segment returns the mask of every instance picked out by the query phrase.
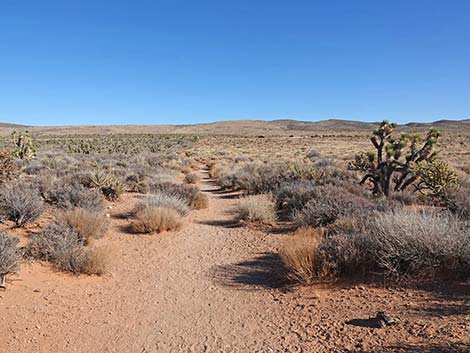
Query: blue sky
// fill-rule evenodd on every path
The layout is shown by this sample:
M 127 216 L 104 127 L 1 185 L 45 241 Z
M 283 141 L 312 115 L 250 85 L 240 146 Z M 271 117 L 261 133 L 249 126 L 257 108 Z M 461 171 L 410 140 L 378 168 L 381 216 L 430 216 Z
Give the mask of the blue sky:
M 470 1 L 396 0 L 265 1 L 253 0 L 165 0 L 79 0 L 0 0 L 0 121 L 39 125 L 87 124 L 138 124 L 191 123 L 233 119 L 280 119 L 319 120 L 333 118 L 374 121 L 386 118 L 399 122 L 470 118 Z

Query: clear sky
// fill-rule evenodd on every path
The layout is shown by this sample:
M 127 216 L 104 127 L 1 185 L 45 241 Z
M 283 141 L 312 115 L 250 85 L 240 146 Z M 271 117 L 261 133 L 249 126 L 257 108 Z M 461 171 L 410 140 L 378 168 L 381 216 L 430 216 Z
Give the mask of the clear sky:
M 0 121 L 39 125 L 85 124 L 136 124 L 191 123 L 231 119 L 280 119 L 319 120 L 333 118 L 374 121 L 386 118 L 399 122 L 470 118 L 470 0 L 303 0 L 183 0 L 0 0 Z

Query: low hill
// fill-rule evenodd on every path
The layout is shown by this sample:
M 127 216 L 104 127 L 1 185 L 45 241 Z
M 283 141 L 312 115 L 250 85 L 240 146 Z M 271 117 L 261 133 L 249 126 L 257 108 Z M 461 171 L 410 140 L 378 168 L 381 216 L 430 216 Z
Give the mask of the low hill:
M 4 136 L 18 129 L 30 131 L 37 135 L 96 134 L 143 133 L 182 134 L 241 135 L 265 135 L 269 136 L 278 135 L 306 135 L 336 133 L 362 133 L 369 132 L 376 128 L 379 123 L 332 119 L 314 122 L 284 119 L 271 121 L 253 120 L 233 120 L 187 125 L 94 125 L 72 126 L 26 126 L 14 124 L 0 123 L 0 135 Z M 433 126 L 445 131 L 470 133 L 470 119 L 464 120 L 441 120 L 430 123 L 409 123 L 398 127 L 402 131 L 424 131 Z

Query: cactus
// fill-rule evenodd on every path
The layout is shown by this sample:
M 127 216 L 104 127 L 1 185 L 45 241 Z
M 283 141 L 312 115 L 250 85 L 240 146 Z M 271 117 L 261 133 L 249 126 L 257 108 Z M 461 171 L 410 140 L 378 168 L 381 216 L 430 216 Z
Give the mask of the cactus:
M 32 137 L 28 131 L 22 132 L 13 131 L 11 135 L 12 140 L 16 150 L 13 151 L 14 156 L 24 160 L 29 160 L 35 157 L 36 153 L 36 148 Z
M 367 181 L 372 182 L 373 186 L 373 194 L 389 196 L 392 186 L 394 191 L 402 191 L 417 182 L 419 178 L 415 171 L 416 164 L 422 162 L 431 162 L 436 158 L 436 153 L 433 148 L 441 134 L 437 129 L 432 128 L 428 133 L 423 141 L 419 135 L 413 134 L 402 134 L 397 138 L 392 135 L 396 125 L 384 120 L 378 129 L 374 131 L 370 139 L 375 149 L 375 152 L 363 153 L 357 154 L 354 161 L 349 164 L 349 169 L 354 170 L 362 171 L 366 173 L 360 183 L 363 184 Z
M 437 198 L 442 200 L 446 200 L 450 191 L 454 190 L 459 184 L 459 180 L 456 172 L 450 169 L 448 164 L 444 161 L 436 159 L 431 161 L 423 161 L 416 164 L 415 171 L 419 181 L 416 185 L 417 190 L 423 193 L 428 193 Z

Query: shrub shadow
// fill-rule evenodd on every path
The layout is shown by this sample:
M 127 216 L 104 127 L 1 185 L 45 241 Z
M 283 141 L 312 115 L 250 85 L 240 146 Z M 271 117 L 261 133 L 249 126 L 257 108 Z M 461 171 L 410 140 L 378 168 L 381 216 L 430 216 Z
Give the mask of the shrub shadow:
M 118 227 L 121 232 L 134 235 L 142 235 L 142 233 L 137 232 L 133 229 L 132 224 L 128 224 L 124 225 L 121 225 Z
M 126 220 L 132 217 L 132 212 L 130 211 L 128 212 L 119 213 L 115 214 L 111 214 L 110 217 L 114 219 Z
M 240 222 L 236 221 L 238 220 L 228 219 L 230 220 L 217 220 L 201 221 L 197 222 L 200 224 L 213 226 L 217 227 L 232 228 L 237 228 L 241 226 Z
M 380 347 L 374 348 L 371 350 L 358 350 L 354 352 L 361 353 L 384 353 L 388 352 L 401 353 L 460 353 L 466 353 L 470 352 L 470 344 L 468 343 L 459 342 L 457 343 L 429 344 L 421 345 L 403 344 L 399 344 L 391 346 Z
M 215 266 L 212 271 L 212 275 L 215 282 L 225 286 L 243 289 L 257 289 L 261 288 L 270 289 L 289 289 L 292 285 L 291 281 L 286 280 L 287 276 L 287 271 L 279 255 L 275 253 L 269 252 L 258 255 L 255 259 L 235 263 L 237 264 Z

